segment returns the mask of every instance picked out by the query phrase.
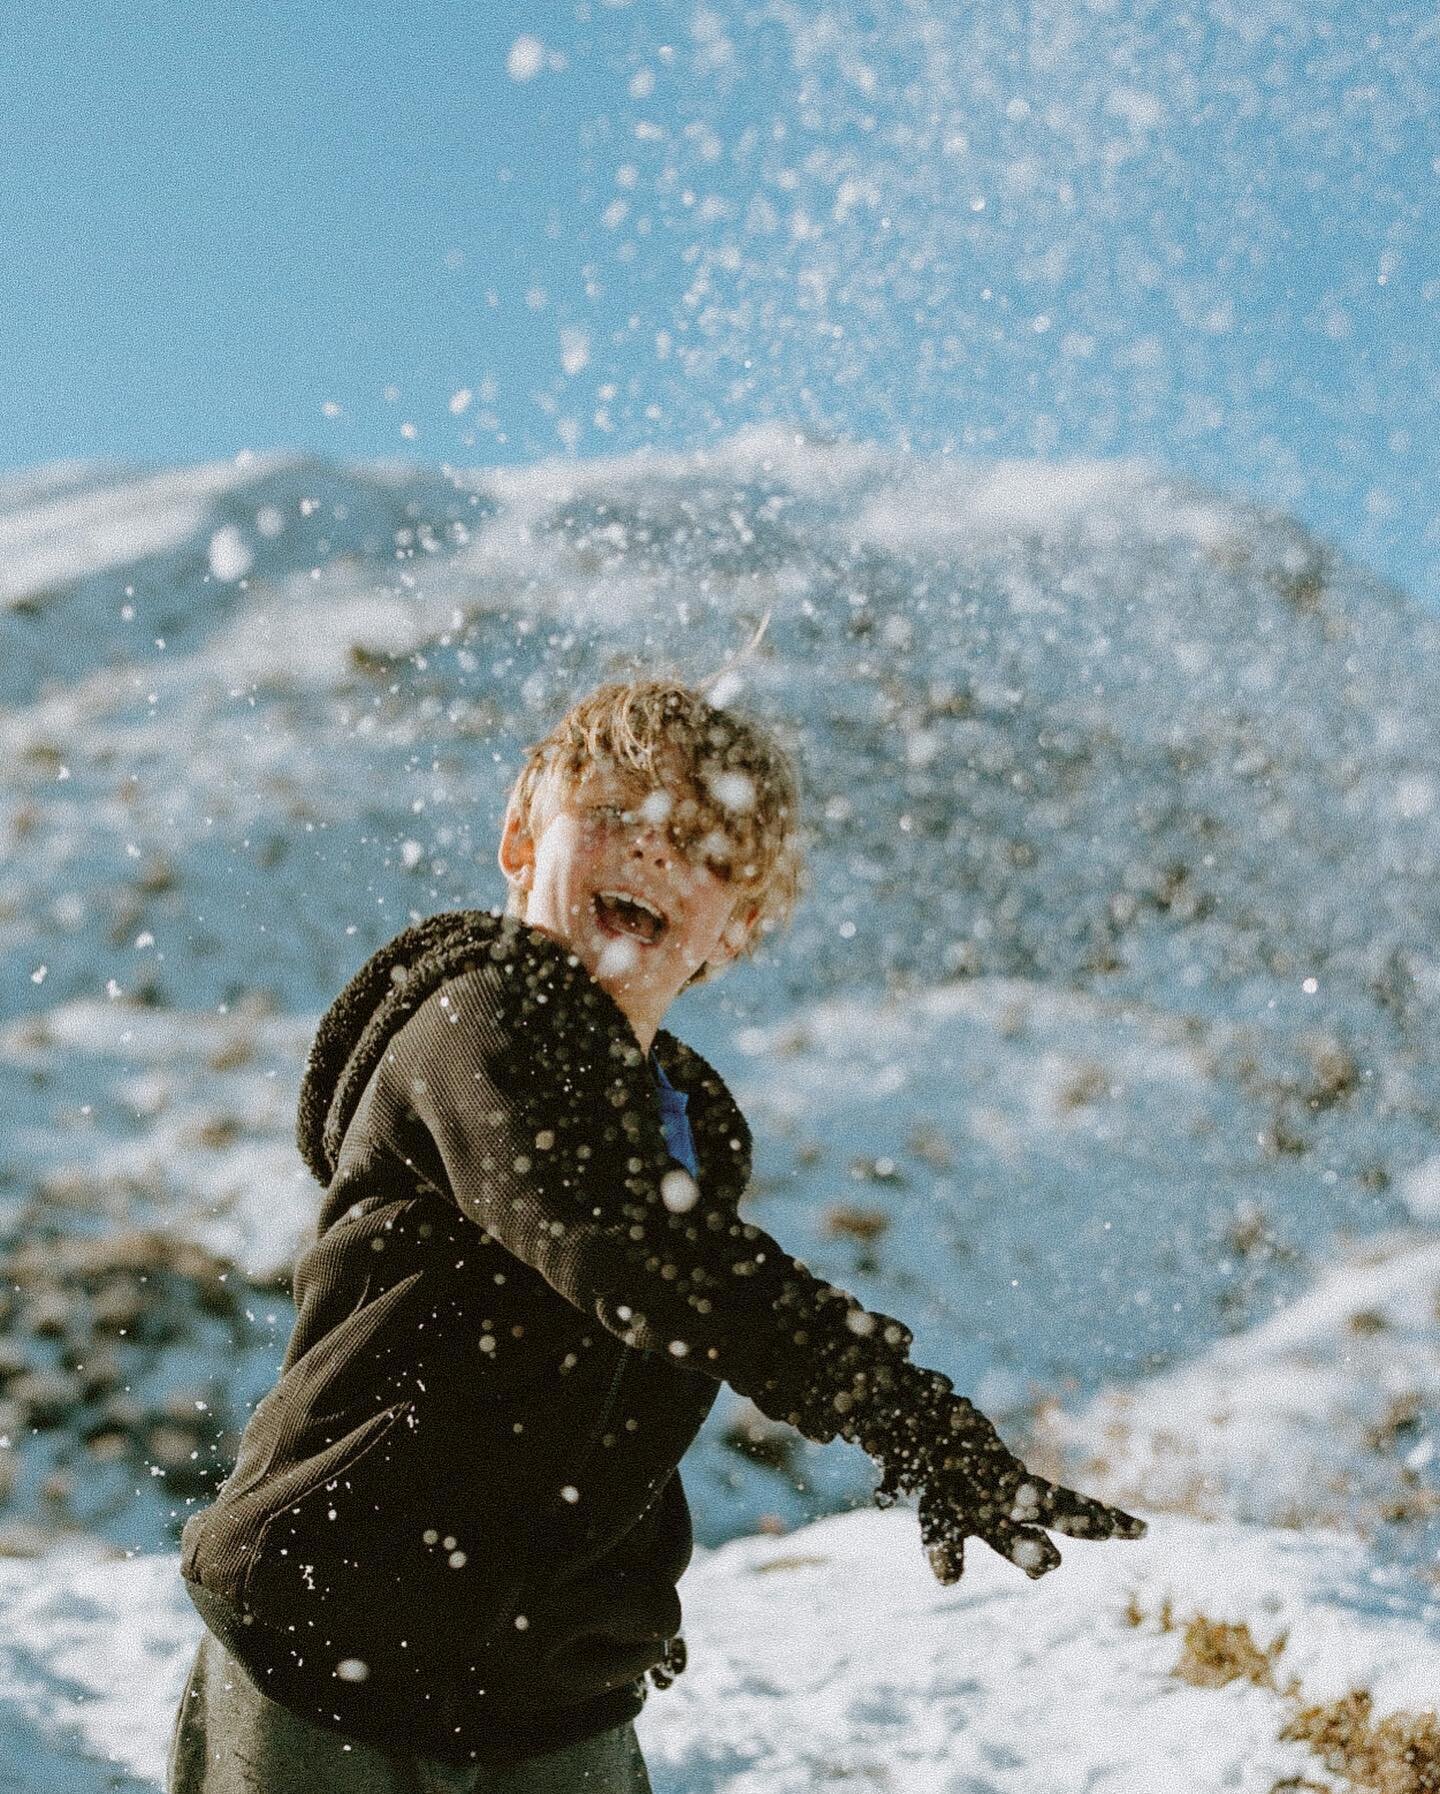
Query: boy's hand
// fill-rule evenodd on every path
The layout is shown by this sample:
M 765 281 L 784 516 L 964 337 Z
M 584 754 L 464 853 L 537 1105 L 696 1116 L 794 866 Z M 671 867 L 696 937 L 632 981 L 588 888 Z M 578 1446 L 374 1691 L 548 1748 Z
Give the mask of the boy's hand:
M 1032 1474 L 1003 1444 L 991 1423 L 963 1397 L 950 1397 L 944 1433 L 920 1453 L 919 1478 L 888 1467 L 877 1494 L 883 1503 L 909 1483 L 919 1482 L 921 1536 L 934 1574 L 944 1585 L 957 1581 L 964 1570 L 964 1539 L 975 1535 L 1034 1579 L 1057 1567 L 1062 1557 L 1044 1528 L 1088 1539 L 1139 1539 L 1146 1531 L 1144 1522 L 1124 1511 Z
M 927 1486 L 920 1503 L 921 1533 L 931 1567 L 938 1580 L 947 1585 L 958 1581 L 964 1569 L 964 1538 L 974 1535 L 1024 1570 L 1034 1580 L 1061 1564 L 1061 1555 L 1043 1527 L 1080 1539 L 1139 1539 L 1146 1532 L 1145 1522 L 1119 1509 L 1023 1471 L 1021 1477 L 1014 1487 L 1008 1509 L 1000 1499 L 978 1505 L 973 1485 Z

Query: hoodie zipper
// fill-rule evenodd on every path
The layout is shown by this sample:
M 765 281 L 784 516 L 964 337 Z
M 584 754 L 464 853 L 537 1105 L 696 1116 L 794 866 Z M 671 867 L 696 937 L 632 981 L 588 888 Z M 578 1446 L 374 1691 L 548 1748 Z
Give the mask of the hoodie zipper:
M 597 1446 L 614 1411 L 620 1387 L 632 1349 L 623 1343 L 598 1418 L 585 1438 L 577 1463 L 575 1475 L 576 1479 Z M 563 1492 L 551 1505 L 558 1511 L 565 1502 Z M 574 1482 L 567 1486 L 576 1486 Z
M 621 1353 L 616 1365 L 599 1418 L 587 1441 L 584 1456 L 588 1458 L 590 1452 L 600 1440 L 615 1408 L 619 1389 L 632 1349 L 622 1342 Z
M 621 1341 L 620 1353 L 598 1418 L 585 1439 L 577 1464 L 576 1477 L 583 1468 L 596 1448 L 614 1411 L 625 1370 L 634 1349 Z M 557 1510 L 563 1505 L 565 1497 L 561 1494 L 551 1506 Z M 657 1111 L 659 1104 L 658 1085 L 656 1091 Z

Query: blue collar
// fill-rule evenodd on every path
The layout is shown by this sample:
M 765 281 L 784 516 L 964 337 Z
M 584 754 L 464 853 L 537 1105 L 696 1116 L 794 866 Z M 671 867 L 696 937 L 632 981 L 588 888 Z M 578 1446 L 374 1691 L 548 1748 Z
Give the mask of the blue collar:
M 670 1093 L 682 1102 L 687 1101 L 687 1093 L 677 1090 L 669 1081 L 652 1046 L 648 1059 L 661 1088 Z

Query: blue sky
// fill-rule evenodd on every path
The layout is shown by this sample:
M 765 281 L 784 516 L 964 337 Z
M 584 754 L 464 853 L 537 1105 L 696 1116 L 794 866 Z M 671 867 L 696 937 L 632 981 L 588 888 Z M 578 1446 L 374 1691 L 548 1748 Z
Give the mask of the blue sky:
M 103 3 L 7 9 L 0 94 L 3 140 L 0 467 L 82 455 L 176 462 L 271 447 L 473 464 L 695 445 L 761 418 L 936 454 L 1144 455 L 1181 474 L 1283 505 L 1413 591 L 1440 602 L 1440 246 L 1434 221 L 1440 174 L 1440 32 L 1431 9 L 1270 0 L 1158 6 L 1139 0 L 872 0 L 568 1 L 196 7 Z

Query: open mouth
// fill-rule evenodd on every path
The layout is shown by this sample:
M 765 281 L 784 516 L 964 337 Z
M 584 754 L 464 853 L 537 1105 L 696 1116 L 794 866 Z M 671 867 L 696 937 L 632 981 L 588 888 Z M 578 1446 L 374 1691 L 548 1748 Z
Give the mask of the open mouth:
M 617 890 L 604 890 L 596 893 L 591 902 L 597 921 L 603 932 L 613 936 L 626 936 L 646 945 L 655 945 L 668 929 L 667 919 L 660 911 L 646 901 L 628 892 Z

